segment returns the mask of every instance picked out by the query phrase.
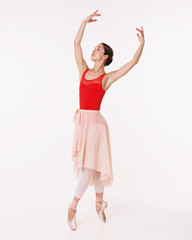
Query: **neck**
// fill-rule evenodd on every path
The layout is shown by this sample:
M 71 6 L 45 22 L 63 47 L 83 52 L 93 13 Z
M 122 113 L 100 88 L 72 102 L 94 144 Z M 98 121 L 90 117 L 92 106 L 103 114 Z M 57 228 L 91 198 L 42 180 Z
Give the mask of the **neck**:
M 104 65 L 100 63 L 95 63 L 94 67 L 92 69 L 93 72 L 97 74 L 97 73 L 101 73 L 105 72 L 104 67 Z

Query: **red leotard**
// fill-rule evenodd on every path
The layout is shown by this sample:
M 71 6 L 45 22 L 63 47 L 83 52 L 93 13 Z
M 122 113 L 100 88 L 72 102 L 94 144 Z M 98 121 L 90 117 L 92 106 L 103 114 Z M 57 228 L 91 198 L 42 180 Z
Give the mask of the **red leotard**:
M 107 73 L 102 74 L 102 75 L 95 79 L 89 80 L 85 79 L 85 75 L 89 68 L 83 73 L 80 83 L 79 88 L 79 97 L 80 109 L 95 110 L 100 110 L 100 106 L 104 95 L 105 95 L 106 91 L 103 89 L 102 84 L 102 80 L 104 76 Z

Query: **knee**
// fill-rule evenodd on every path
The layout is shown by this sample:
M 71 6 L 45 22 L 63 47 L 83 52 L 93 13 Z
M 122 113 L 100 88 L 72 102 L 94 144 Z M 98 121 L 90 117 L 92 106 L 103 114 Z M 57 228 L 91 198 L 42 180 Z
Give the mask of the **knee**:
M 93 171 L 93 177 L 95 181 L 98 181 L 100 177 L 100 172 L 98 172 L 94 170 Z
M 90 176 L 90 169 L 83 167 L 82 169 L 82 173 L 88 175 L 86 176 Z

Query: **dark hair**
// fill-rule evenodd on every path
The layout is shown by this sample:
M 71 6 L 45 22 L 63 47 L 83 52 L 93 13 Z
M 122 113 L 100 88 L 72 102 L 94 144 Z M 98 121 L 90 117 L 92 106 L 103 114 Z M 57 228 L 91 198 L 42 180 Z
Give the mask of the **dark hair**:
M 108 57 L 106 61 L 104 66 L 108 66 L 113 60 L 113 54 L 114 56 L 113 50 L 110 46 L 105 43 L 102 42 L 101 44 L 103 44 L 105 52 L 104 51 L 104 55 L 108 55 Z

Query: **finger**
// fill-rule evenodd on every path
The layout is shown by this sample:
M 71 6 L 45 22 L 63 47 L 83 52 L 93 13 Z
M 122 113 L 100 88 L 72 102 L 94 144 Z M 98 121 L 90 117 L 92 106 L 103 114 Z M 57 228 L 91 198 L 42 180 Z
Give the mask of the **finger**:
M 98 14 L 97 11 L 99 10 L 97 10 L 93 13 Z
M 142 32 L 140 29 L 136 28 L 138 31 Z
M 91 16 L 95 15 L 98 10 L 97 10 L 90 15 Z
M 141 32 L 141 34 L 145 35 L 144 34 L 143 29 L 142 31 L 137 28 L 136 29 Z
M 92 14 L 96 16 L 102 15 L 98 13 L 96 13 Z
M 97 16 L 101 16 L 101 14 L 95 14 L 95 13 L 90 16 L 94 17 Z

